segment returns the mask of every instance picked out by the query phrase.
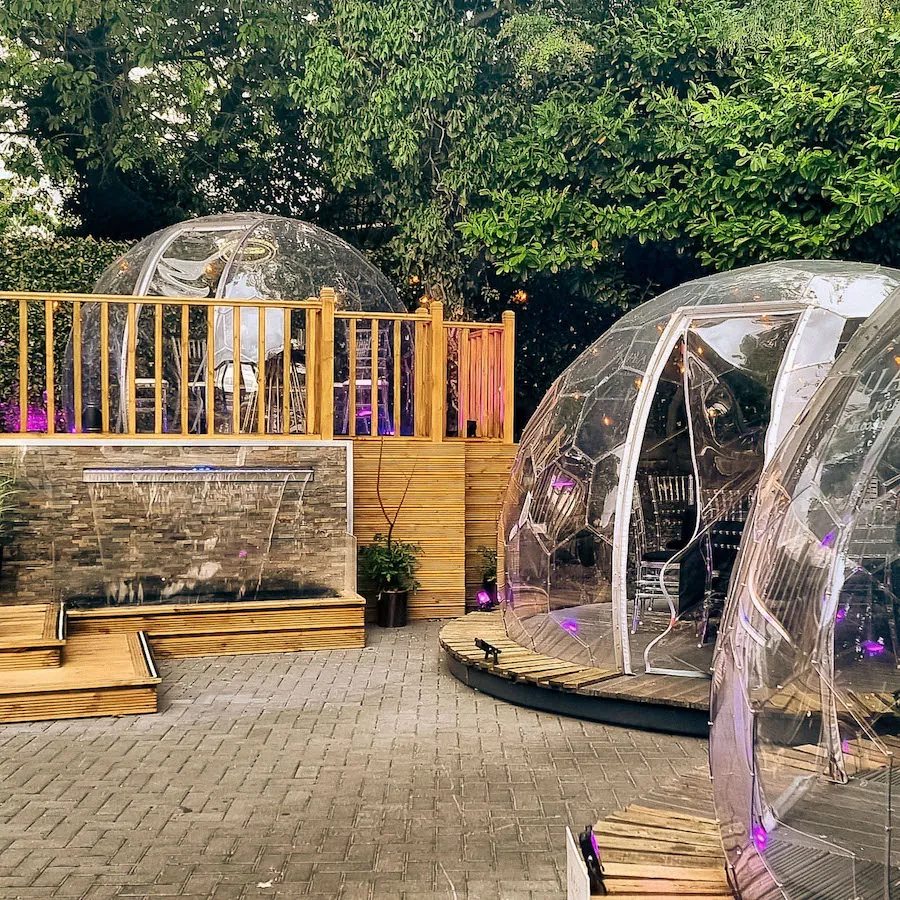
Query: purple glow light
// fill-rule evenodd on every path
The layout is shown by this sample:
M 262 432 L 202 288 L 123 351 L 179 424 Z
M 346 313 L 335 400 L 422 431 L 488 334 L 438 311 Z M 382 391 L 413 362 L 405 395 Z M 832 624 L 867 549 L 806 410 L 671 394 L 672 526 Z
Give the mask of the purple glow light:
M 247 557 L 247 550 L 243 549 L 239 551 L 238 556 L 241 560 Z
M 477 592 L 476 599 L 477 604 L 481 607 L 486 607 L 491 605 L 493 601 L 489 593 L 484 590 Z
M 849 740 L 845 739 L 842 742 L 842 752 L 846 754 L 850 754 L 850 744 Z
M 758 852 L 761 854 L 765 851 L 768 841 L 768 835 L 766 829 L 761 825 L 755 825 L 752 832 L 753 838 L 753 842 Z
M 883 644 L 879 642 L 871 641 L 867 640 L 862 643 L 862 647 L 867 656 L 875 656 L 884 652 L 885 648 Z
M 579 625 L 577 621 L 570 619 L 566 619 L 560 623 L 562 628 L 571 634 L 578 634 L 579 630 Z
M 554 479 L 551 485 L 553 489 L 558 491 L 567 490 L 571 490 L 575 485 L 575 480 L 562 474 Z
M 0 403 L 0 420 L 2 424 L 0 430 L 9 433 L 18 432 L 20 422 L 18 402 L 13 401 Z M 26 421 L 26 432 L 46 432 L 48 425 L 47 411 L 46 406 L 37 406 L 29 404 L 27 408 Z M 57 409 L 55 417 L 55 430 L 64 433 L 67 429 L 64 410 Z
M 821 546 L 827 548 L 831 548 L 834 544 L 836 539 L 837 533 L 834 529 L 825 535 L 821 541 Z
M 838 609 L 835 618 L 838 623 L 842 622 L 845 619 L 847 611 L 844 607 Z

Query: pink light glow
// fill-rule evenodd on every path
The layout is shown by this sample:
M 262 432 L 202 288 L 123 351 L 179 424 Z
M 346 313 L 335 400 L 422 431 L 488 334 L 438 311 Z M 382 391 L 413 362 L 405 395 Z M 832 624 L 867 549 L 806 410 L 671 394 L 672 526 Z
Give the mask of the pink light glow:
M 834 529 L 825 535 L 821 541 L 821 546 L 827 548 L 831 548 L 834 544 L 836 539 L 837 533 Z
M 484 590 L 480 590 L 476 596 L 476 601 L 479 607 L 486 607 L 492 605 L 493 601 L 489 593 Z
M 768 835 L 766 829 L 761 825 L 755 825 L 753 828 L 753 841 L 756 848 L 759 853 L 763 853 L 767 847 L 768 839 Z
M 571 634 L 578 634 L 579 630 L 579 625 L 577 621 L 570 619 L 566 619 L 560 623 L 562 628 Z
M 571 490 L 575 485 L 575 480 L 570 477 L 561 474 L 554 479 L 551 485 L 553 489 L 558 491 Z
M 46 406 L 37 406 L 29 404 L 26 417 L 26 432 L 47 432 L 48 420 Z M 19 432 L 19 407 L 17 402 L 12 401 L 0 404 L 0 421 L 2 421 L 2 431 L 9 433 Z M 55 420 L 55 429 L 61 432 L 67 430 L 64 411 L 57 409 Z
M 885 648 L 883 644 L 879 642 L 871 641 L 867 641 L 862 642 L 862 647 L 867 656 L 877 656 L 884 652 Z
M 835 618 L 838 623 L 843 621 L 845 619 L 847 611 L 844 607 L 838 609 Z

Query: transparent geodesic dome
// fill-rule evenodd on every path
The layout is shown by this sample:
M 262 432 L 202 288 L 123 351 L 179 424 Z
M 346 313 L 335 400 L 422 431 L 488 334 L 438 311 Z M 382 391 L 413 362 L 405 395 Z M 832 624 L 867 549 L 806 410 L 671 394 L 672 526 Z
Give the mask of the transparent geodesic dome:
M 714 666 L 710 755 L 716 806 L 729 868 L 743 897 L 832 900 L 887 900 L 900 895 L 900 843 L 895 839 L 900 803 L 896 755 L 900 745 L 900 645 L 897 638 L 900 585 L 900 292 L 895 292 L 858 331 L 765 471 L 729 598 Z
M 298 220 L 249 212 L 188 220 L 148 236 L 103 272 L 93 289 L 95 294 L 226 299 L 305 300 L 317 296 L 323 287 L 335 288 L 338 309 L 383 313 L 406 311 L 389 281 L 354 248 L 328 231 Z M 189 381 L 183 385 L 181 351 L 181 309 L 165 307 L 162 341 L 164 431 L 181 431 L 182 391 L 191 393 L 189 432 L 205 430 L 206 410 L 203 386 L 208 338 L 206 314 L 203 308 L 191 309 L 188 325 Z M 223 305 L 214 308 L 213 361 L 217 392 L 216 431 L 228 430 L 231 417 L 225 407 L 232 402 L 236 372 L 240 389 L 252 398 L 259 393 L 254 377 L 260 360 L 259 311 L 249 306 L 240 315 L 240 369 L 233 356 L 234 308 Z M 274 305 L 265 312 L 263 358 L 274 362 L 269 368 L 273 378 L 288 345 L 292 350 L 290 368 L 294 391 L 302 402 L 305 379 L 305 318 L 298 309 L 291 315 L 287 342 L 284 310 Z M 126 305 L 109 303 L 108 339 L 102 350 L 108 354 L 113 430 L 123 430 L 127 413 L 126 368 Z M 95 423 L 101 396 L 101 305 L 87 303 L 82 310 L 82 404 L 85 418 Z M 137 312 L 137 371 L 139 408 L 149 403 L 145 396 L 155 375 L 154 305 L 142 305 Z M 70 341 L 63 395 L 71 425 L 74 417 L 72 346 Z M 348 342 L 342 322 L 336 324 L 335 369 L 346 368 Z M 306 430 L 300 401 L 288 429 L 293 432 Z M 390 372 L 391 342 L 385 341 L 381 363 Z M 372 353 L 361 352 L 359 365 L 364 369 Z M 268 392 L 277 402 L 275 384 Z M 359 370 L 360 381 L 372 376 Z M 281 430 L 281 423 L 272 422 L 274 430 Z M 273 416 L 280 405 L 272 402 Z
M 649 672 L 708 677 L 716 631 L 752 497 L 764 466 L 854 331 L 900 283 L 899 271 L 866 265 L 824 261 L 767 264 L 697 280 L 670 291 L 630 312 L 586 351 L 554 383 L 523 433 L 500 520 L 505 549 L 504 621 L 511 638 L 553 657 L 624 673 Z

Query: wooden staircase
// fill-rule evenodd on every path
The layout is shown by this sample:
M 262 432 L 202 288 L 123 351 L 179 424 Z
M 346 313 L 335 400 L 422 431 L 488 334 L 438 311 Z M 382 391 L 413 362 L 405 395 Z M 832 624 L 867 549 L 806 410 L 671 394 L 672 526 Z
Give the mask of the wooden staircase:
M 0 708 L 0 723 L 97 716 L 114 716 L 156 711 L 159 679 L 143 632 L 68 636 L 66 632 L 66 616 L 61 604 L 0 607 Z
M 30 669 L 44 667 L 55 667 L 60 665 L 65 631 L 65 618 L 61 604 L 48 604 L 10 606 L 0 609 L 0 671 L 12 669 Z

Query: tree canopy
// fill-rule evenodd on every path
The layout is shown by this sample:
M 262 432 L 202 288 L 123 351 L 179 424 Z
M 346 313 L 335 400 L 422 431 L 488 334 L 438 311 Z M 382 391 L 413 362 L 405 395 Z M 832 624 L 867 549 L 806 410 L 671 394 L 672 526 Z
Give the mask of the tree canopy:
M 890 0 L 638 0 L 518 2 L 514 0 L 349 0 L 188 4 L 179 0 L 10 0 L 0 8 L 0 105 L 10 138 L 5 163 L 14 173 L 58 184 L 81 233 L 108 239 L 133 239 L 187 215 L 253 208 L 311 219 L 362 246 L 404 287 L 411 303 L 423 292 L 485 315 L 515 302 L 520 313 L 521 379 L 526 409 L 565 363 L 626 307 L 688 277 L 752 262 L 787 257 L 829 257 L 897 261 L 900 196 L 900 18 Z

